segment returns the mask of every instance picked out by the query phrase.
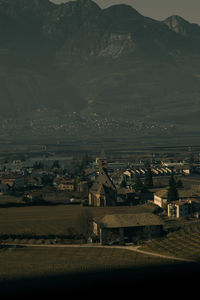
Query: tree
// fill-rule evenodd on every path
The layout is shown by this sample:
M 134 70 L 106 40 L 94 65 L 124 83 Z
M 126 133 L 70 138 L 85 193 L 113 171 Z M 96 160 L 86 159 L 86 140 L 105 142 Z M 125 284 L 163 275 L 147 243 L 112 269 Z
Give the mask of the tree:
M 151 167 L 147 168 L 147 172 L 145 173 L 144 186 L 147 188 L 153 188 L 153 178 L 152 173 L 150 168 Z
M 171 174 L 169 181 L 169 186 L 172 187 L 176 187 L 176 181 L 173 174 Z
M 79 175 L 81 169 L 80 165 L 80 161 L 79 161 L 74 158 L 73 159 L 70 164 L 68 168 L 68 171 L 71 176 L 76 177 L 78 175 Z
M 122 188 L 126 188 L 126 182 L 125 178 L 122 178 L 122 180 L 120 184 L 121 189 Z
M 56 160 L 53 162 L 52 169 L 56 168 L 59 169 L 60 167 L 59 162 L 60 161 Z
M 179 188 L 183 188 L 184 186 L 183 187 L 183 182 L 179 179 L 177 182 L 177 187 Z
M 141 180 L 138 176 L 136 176 L 135 181 L 135 185 L 134 185 L 136 192 L 137 190 L 141 190 L 145 187 L 144 186 Z
M 83 237 L 85 240 L 89 240 L 87 239 L 92 236 L 93 230 L 93 226 L 92 221 L 93 223 L 93 218 L 90 212 L 86 209 L 80 213 L 80 214 L 78 218 L 78 222 L 77 227 L 79 235 Z
M 148 169 L 149 167 L 150 169 L 150 162 L 151 161 L 148 160 L 144 161 L 144 167 Z
M 169 180 L 169 186 L 167 194 L 167 198 L 168 202 L 175 201 L 177 201 L 179 198 L 177 187 L 177 184 L 174 178 L 173 174 L 172 174 Z
M 33 169 L 35 170 L 39 169 L 43 169 L 44 167 L 43 163 L 42 162 L 38 162 L 36 161 L 33 165 Z

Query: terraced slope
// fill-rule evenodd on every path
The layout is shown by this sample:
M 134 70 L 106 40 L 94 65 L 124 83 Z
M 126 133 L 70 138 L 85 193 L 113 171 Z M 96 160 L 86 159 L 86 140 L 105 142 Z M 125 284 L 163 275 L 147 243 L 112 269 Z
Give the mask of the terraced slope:
M 183 228 L 175 232 L 171 233 L 170 233 L 165 237 L 157 239 L 154 240 L 147 243 L 142 247 L 140 249 L 161 254 L 175 256 L 177 257 L 191 259 L 196 261 L 200 261 L 200 223 L 197 223 L 192 225 L 183 227 Z

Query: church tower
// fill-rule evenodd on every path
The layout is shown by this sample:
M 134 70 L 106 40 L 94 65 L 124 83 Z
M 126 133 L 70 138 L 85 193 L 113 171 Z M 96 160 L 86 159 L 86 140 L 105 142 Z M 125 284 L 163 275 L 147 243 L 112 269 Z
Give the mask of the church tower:
M 104 151 L 102 151 L 98 159 L 99 167 L 99 173 L 94 182 L 89 190 L 89 205 L 92 206 L 104 207 L 107 206 L 116 206 L 117 200 L 117 192 L 116 188 L 109 175 L 107 171 L 107 159 Z
M 107 160 L 104 150 L 102 150 L 102 151 L 99 158 L 99 173 L 102 173 L 103 170 L 107 170 Z

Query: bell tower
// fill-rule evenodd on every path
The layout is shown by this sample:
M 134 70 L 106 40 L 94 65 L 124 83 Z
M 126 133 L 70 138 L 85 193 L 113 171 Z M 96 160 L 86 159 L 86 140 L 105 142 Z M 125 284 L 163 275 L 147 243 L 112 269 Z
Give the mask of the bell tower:
M 107 170 L 107 159 L 105 153 L 104 149 L 103 151 L 102 149 L 99 159 L 99 173 L 102 173 L 103 170 Z

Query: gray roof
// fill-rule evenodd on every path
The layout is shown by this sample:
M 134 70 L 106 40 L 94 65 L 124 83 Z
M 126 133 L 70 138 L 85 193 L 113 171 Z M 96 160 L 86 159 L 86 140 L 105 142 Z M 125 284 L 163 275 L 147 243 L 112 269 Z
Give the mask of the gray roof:
M 114 190 L 116 190 L 116 188 L 109 176 L 105 171 L 106 170 L 102 170 L 102 171 L 98 176 L 92 186 L 90 190 L 91 191 L 97 192 L 100 186 L 100 185 L 104 185 L 106 188 L 110 188 Z
M 163 222 L 161 218 L 154 214 L 150 213 L 138 213 L 136 214 L 108 214 L 102 217 L 96 218 L 94 220 L 95 223 L 99 224 L 101 228 L 110 228 L 131 227 L 148 226 L 159 225 L 163 225 Z

